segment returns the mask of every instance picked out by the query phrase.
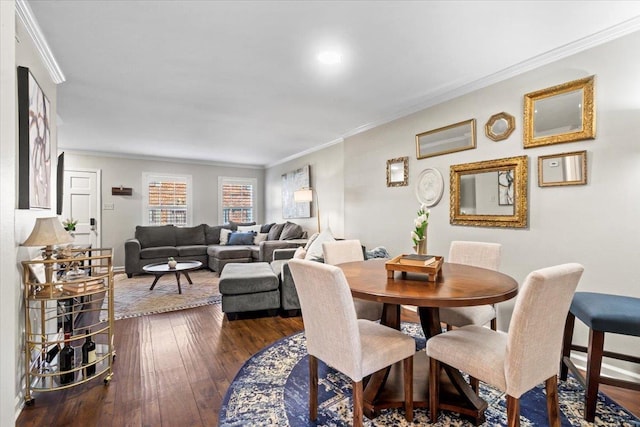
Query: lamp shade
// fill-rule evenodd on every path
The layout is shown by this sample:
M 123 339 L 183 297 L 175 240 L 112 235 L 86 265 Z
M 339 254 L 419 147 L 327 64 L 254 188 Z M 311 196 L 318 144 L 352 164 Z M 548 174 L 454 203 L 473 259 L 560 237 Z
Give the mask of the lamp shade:
M 74 241 L 73 237 L 65 230 L 57 217 L 45 217 L 43 218 L 37 218 L 34 228 L 28 238 L 24 241 L 23 246 L 48 246 L 58 244 L 70 243 Z
M 304 188 L 294 192 L 294 200 L 296 203 L 307 202 L 311 202 L 313 198 L 312 189 L 308 188 Z

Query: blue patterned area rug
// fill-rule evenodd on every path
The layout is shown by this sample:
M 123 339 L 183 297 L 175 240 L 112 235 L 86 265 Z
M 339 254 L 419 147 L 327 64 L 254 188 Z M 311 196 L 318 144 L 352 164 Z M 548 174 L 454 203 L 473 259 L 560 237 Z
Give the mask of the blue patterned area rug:
M 220 426 L 349 426 L 352 418 L 351 383 L 347 377 L 319 362 L 319 409 L 317 422 L 313 423 L 308 420 L 308 358 L 304 334 L 301 332 L 281 340 L 257 353 L 245 363 L 228 389 L 220 413 Z M 591 426 L 640 427 L 640 420 L 600 393 L 595 424 L 588 423 L 582 419 L 584 390 L 576 380 L 570 377 L 568 381 L 559 381 L 559 391 L 562 426 Z M 405 421 L 403 410 L 386 410 L 373 420 L 365 419 L 365 426 L 407 426 L 411 425 L 458 426 L 474 426 L 470 422 L 454 413 L 445 411 L 440 414 L 437 424 L 429 424 L 428 410 L 417 408 L 414 412 L 414 424 Z M 521 396 L 521 426 L 548 426 L 544 384 Z M 489 405 L 485 413 L 487 421 L 484 426 L 506 425 L 506 396 L 502 392 L 481 383 L 481 396 Z M 405 322 L 402 326 L 404 332 L 414 336 L 418 351 L 425 348 L 425 338 L 419 325 Z

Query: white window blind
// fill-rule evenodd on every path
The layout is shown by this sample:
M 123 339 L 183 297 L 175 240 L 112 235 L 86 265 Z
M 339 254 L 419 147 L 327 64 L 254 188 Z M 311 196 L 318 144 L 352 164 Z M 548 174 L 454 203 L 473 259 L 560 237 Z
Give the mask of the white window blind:
M 190 200 L 191 188 L 191 176 L 185 176 L 145 173 L 143 176 L 143 182 L 146 189 L 146 199 L 144 216 L 146 225 L 163 225 L 172 224 L 178 226 L 185 226 L 190 224 L 191 212 Z
M 254 222 L 257 216 L 255 206 L 256 187 L 257 183 L 256 179 L 246 178 L 240 178 L 220 177 L 219 182 L 219 204 L 221 211 L 219 215 L 223 223 L 236 222 Z

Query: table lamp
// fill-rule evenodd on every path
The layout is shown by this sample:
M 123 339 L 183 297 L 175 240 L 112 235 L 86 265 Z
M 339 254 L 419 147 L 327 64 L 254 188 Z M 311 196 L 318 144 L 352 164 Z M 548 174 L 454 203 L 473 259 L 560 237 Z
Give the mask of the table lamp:
M 307 202 L 313 202 L 313 196 L 314 190 L 309 187 L 294 191 L 294 200 L 296 203 Z M 319 201 L 317 191 L 315 191 L 316 195 L 316 202 L 317 224 L 318 232 L 320 232 L 320 220 Z
M 42 217 L 37 219 L 32 231 L 28 238 L 22 244 L 22 246 L 44 246 L 43 256 L 44 260 L 51 260 L 53 256 L 53 246 L 59 244 L 71 243 L 74 239 L 63 227 L 61 223 L 57 217 Z M 47 283 L 51 283 L 53 274 L 53 264 L 50 262 L 45 263 L 45 278 Z

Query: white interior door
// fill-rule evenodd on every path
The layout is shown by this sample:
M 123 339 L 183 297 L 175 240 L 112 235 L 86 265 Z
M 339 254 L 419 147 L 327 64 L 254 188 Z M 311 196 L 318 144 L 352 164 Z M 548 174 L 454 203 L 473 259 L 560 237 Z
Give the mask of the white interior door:
M 90 244 L 93 248 L 97 248 L 101 247 L 101 243 L 100 232 L 101 228 L 99 187 L 100 175 L 98 171 L 64 169 L 64 186 L 62 220 L 72 218 L 78 221 L 76 225 L 75 236 L 75 244 L 83 245 Z

